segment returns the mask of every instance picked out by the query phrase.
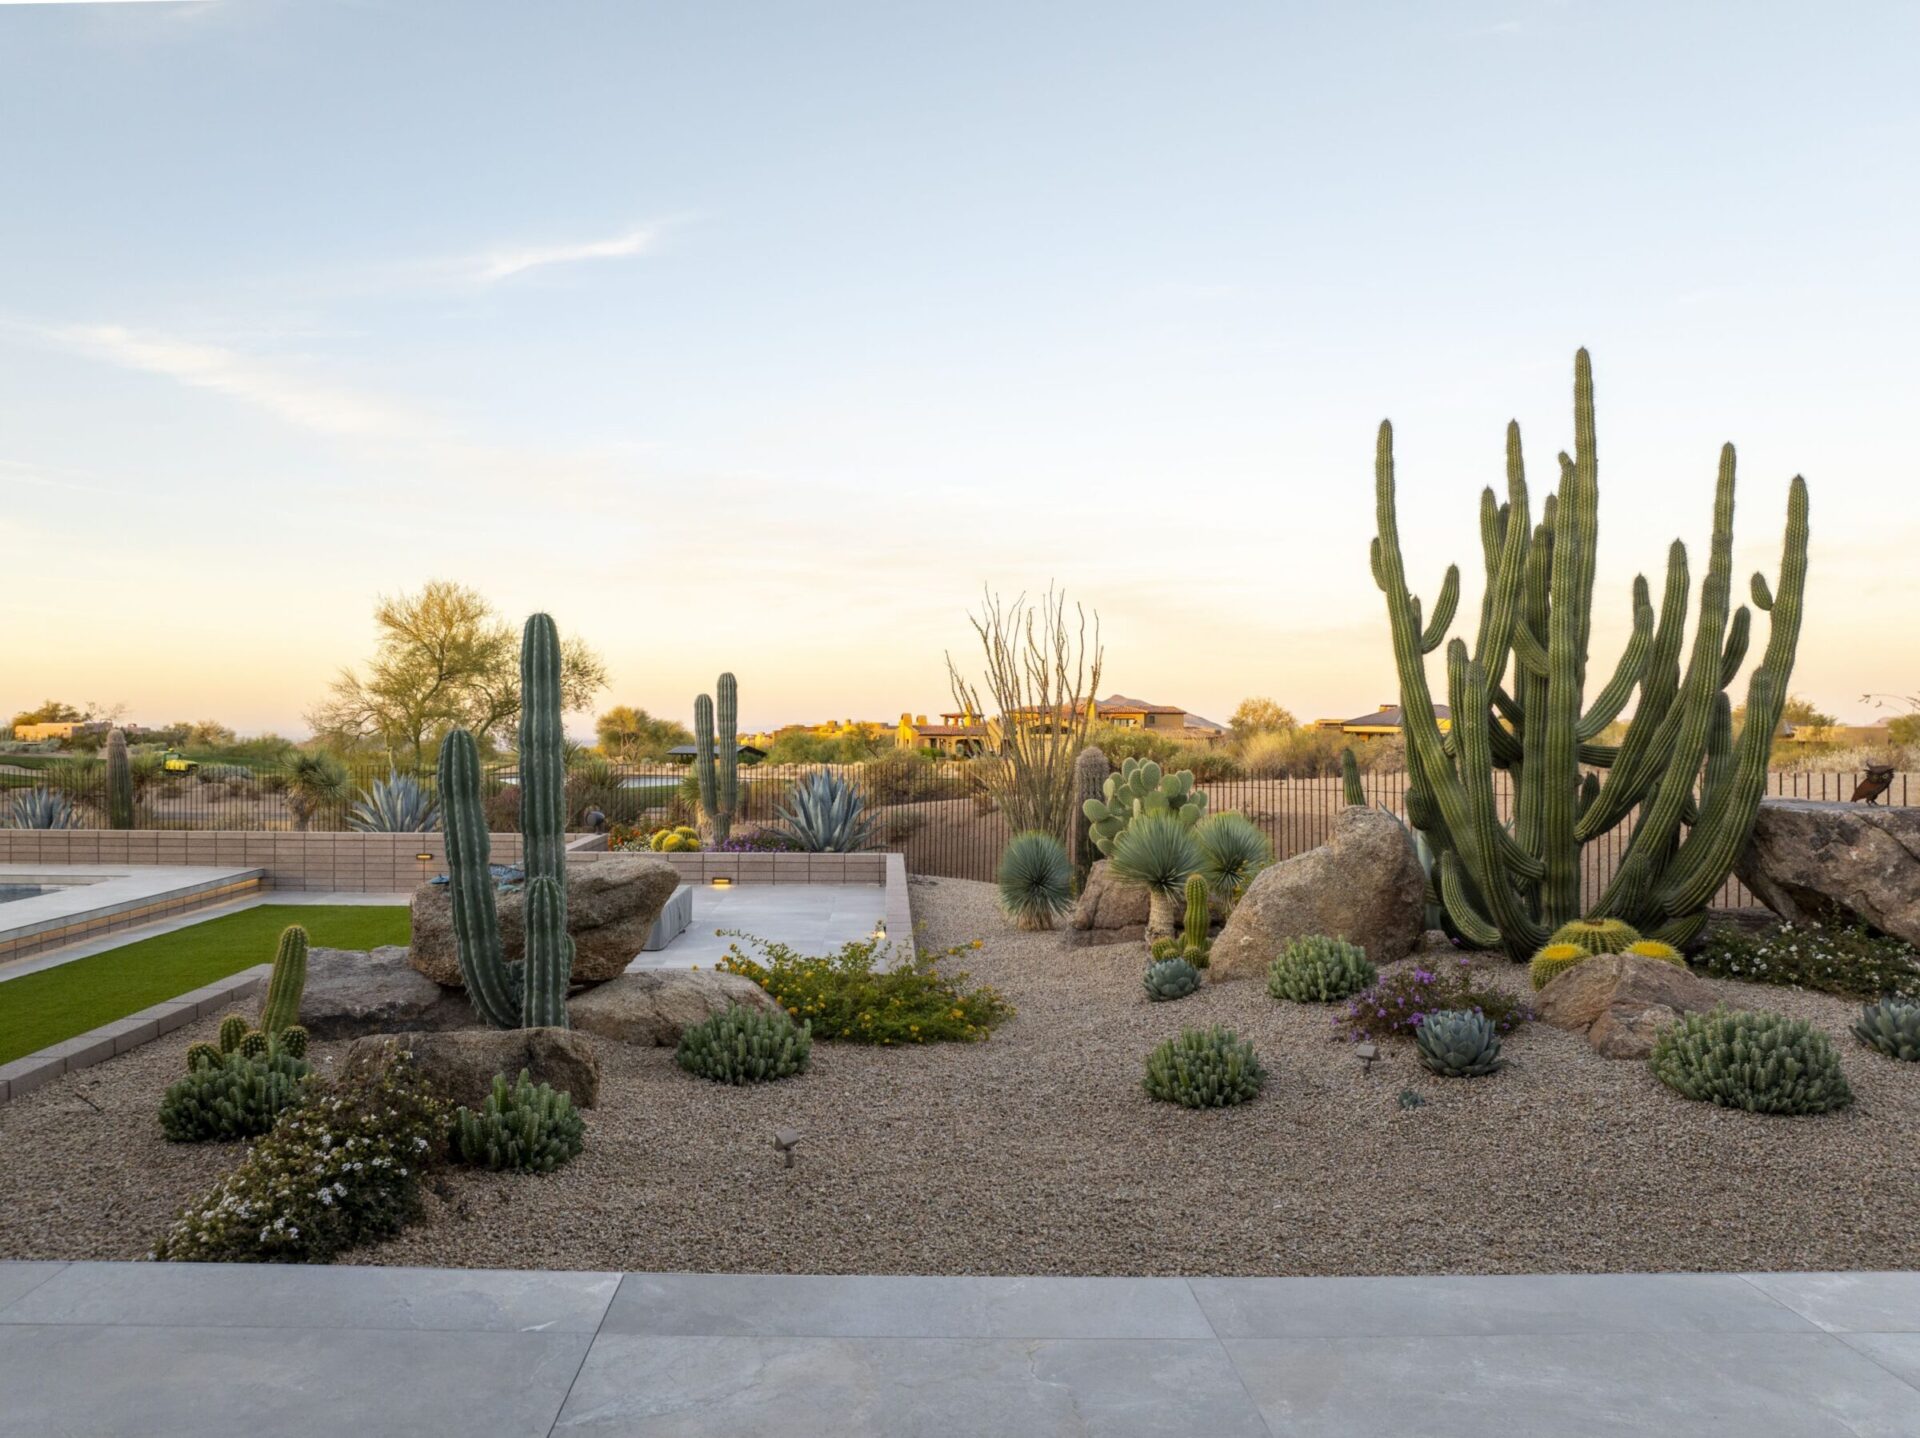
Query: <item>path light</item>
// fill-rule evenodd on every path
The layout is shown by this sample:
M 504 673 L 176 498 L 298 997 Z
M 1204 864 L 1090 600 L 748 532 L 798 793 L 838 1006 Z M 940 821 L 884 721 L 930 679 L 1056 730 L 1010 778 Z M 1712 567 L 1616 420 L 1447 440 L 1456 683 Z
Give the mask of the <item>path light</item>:
M 434 855 L 429 851 L 422 851 L 417 853 L 415 857 L 421 866 L 421 878 L 423 885 L 427 880 L 427 866 L 432 862 Z
M 875 928 L 869 936 L 875 943 L 884 943 L 888 936 L 885 920 L 881 918 L 877 923 Z
M 716 888 L 723 889 L 731 887 L 733 882 L 732 878 L 725 876 L 715 876 L 711 881 L 711 885 Z
M 789 1127 L 780 1127 L 775 1130 L 773 1141 L 774 1146 L 784 1157 L 784 1167 L 790 1169 L 795 1166 L 795 1157 L 794 1150 L 802 1136 L 798 1131 Z
M 1357 1046 L 1355 1051 L 1363 1066 L 1363 1072 L 1370 1073 L 1372 1066 L 1379 1056 L 1379 1052 L 1377 1046 L 1371 1043 L 1362 1043 Z

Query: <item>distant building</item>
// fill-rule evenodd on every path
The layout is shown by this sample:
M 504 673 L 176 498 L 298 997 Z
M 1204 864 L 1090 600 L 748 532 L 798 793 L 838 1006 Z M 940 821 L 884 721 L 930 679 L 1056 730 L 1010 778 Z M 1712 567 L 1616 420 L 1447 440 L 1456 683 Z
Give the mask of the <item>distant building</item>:
M 1116 694 L 1104 699 L 1082 702 L 1090 722 L 1149 731 L 1178 742 L 1207 744 L 1222 742 L 1230 735 L 1226 727 L 1174 706 L 1156 704 Z M 1006 727 L 1002 719 L 985 719 L 962 710 L 941 713 L 938 724 L 929 722 L 927 715 L 902 715 L 896 730 L 896 743 L 903 748 L 924 748 L 960 757 L 1000 751 Z M 1077 716 L 1064 704 L 1056 710 L 1027 710 L 1015 715 L 1016 721 L 1025 729 L 1064 725 Z
M 1224 726 L 1176 706 L 1157 704 L 1114 693 L 1096 703 L 1095 716 L 1097 722 L 1121 728 L 1136 728 L 1157 733 L 1180 743 L 1221 743 L 1229 737 L 1230 731 Z
M 70 740 L 77 736 L 106 733 L 111 727 L 110 722 L 103 720 L 85 721 L 61 721 L 13 725 L 13 736 L 15 740 L 25 742 L 40 742 L 48 740 Z
M 929 723 L 927 715 L 902 714 L 896 730 L 896 743 L 899 748 L 928 749 L 950 757 L 973 757 L 999 748 L 1000 729 L 998 724 L 989 725 L 969 713 L 956 711 L 941 714 L 939 724 Z
M 691 764 L 698 756 L 698 747 L 692 744 L 681 744 L 667 749 L 667 758 L 672 762 Z M 767 757 L 766 751 L 752 744 L 741 743 L 737 745 L 737 762 L 745 764 L 756 764 Z
M 1404 712 L 1398 703 L 1382 703 L 1375 712 L 1348 719 L 1323 719 L 1315 721 L 1314 728 L 1335 731 L 1363 742 L 1401 735 L 1404 728 Z M 1450 709 L 1445 705 L 1434 704 L 1432 709 L 1439 728 L 1443 733 L 1451 729 Z
M 1783 723 L 1776 735 L 1777 740 L 1798 744 L 1853 748 L 1892 745 L 1890 726 L 1883 722 L 1869 726 L 1840 724 L 1816 725 L 1796 725 Z
M 848 718 L 844 720 L 833 719 L 817 724 L 795 724 L 783 726 L 779 729 L 740 736 L 743 740 L 767 751 L 782 735 L 803 734 L 830 740 L 850 737 L 871 743 L 883 741 L 894 732 L 895 726 L 879 721 L 861 721 Z

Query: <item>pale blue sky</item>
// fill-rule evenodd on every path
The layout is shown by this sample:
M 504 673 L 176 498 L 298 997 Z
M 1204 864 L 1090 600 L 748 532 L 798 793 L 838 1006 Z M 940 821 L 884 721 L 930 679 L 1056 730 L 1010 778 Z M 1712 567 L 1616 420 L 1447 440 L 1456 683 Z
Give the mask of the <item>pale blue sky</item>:
M 1811 481 L 1816 575 L 1796 688 L 1850 715 L 1861 690 L 1920 689 L 1920 510 L 1912 445 L 1920 180 L 1914 5 L 1441 3 L 1429 4 L 706 4 L 216 0 L 216 4 L 0 5 L 0 560 L 0 706 L 57 696 L 124 700 L 149 721 L 203 714 L 293 730 L 331 672 L 366 651 L 372 596 L 443 575 L 478 585 L 514 614 L 544 606 L 608 655 L 616 700 L 680 715 L 721 666 L 738 671 L 747 722 L 936 710 L 977 588 L 1066 584 L 1106 616 L 1110 687 L 1222 717 L 1243 694 L 1270 693 L 1305 716 L 1354 713 L 1394 694 L 1379 599 L 1367 574 L 1373 426 L 1396 420 L 1412 568 L 1430 590 L 1447 558 L 1474 562 L 1477 487 L 1499 475 L 1503 422 L 1519 417 L 1539 484 L 1568 438 L 1571 352 L 1592 347 L 1601 397 L 1603 664 L 1610 664 L 1629 578 L 1677 535 L 1702 545 L 1718 442 L 1742 449 L 1741 561 L 1775 566 L 1788 477 Z

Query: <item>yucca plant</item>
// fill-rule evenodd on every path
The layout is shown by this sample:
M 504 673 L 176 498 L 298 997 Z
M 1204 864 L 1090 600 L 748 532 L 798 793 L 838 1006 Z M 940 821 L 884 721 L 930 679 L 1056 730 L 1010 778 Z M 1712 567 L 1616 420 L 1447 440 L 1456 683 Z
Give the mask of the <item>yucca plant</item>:
M 375 779 L 351 808 L 347 820 L 349 829 L 361 832 L 404 833 L 436 831 L 441 825 L 438 800 L 428 788 L 412 775 L 390 772 L 386 779 Z
M 1001 908 L 1021 930 L 1050 930 L 1056 918 L 1072 906 L 1072 868 L 1064 845 L 1051 834 L 1032 829 L 1015 835 L 1002 853 L 996 875 Z
M 1920 1003 L 1905 998 L 1890 998 L 1864 1006 L 1860 1017 L 1851 1030 L 1863 1044 L 1891 1058 L 1907 1061 L 1920 1061 Z
M 856 788 L 831 770 L 822 770 L 795 782 L 784 806 L 776 806 L 778 821 L 769 828 L 800 851 L 822 853 L 851 853 L 872 847 L 875 835 L 875 820 L 866 812 L 865 799 Z
M 9 797 L 4 814 L 4 827 L 16 829 L 51 830 L 84 828 L 84 821 L 72 803 L 63 795 L 43 786 L 13 792 Z
M 1274 847 L 1266 833 L 1242 813 L 1224 812 L 1206 817 L 1193 827 L 1192 835 L 1202 854 L 1201 872 L 1213 893 L 1233 902 L 1243 895 L 1259 872 L 1274 863 Z
M 1148 936 L 1155 937 L 1173 934 L 1180 904 L 1187 879 L 1202 869 L 1203 853 L 1190 828 L 1174 816 L 1158 812 L 1133 820 L 1116 838 L 1110 851 L 1110 872 L 1119 882 L 1146 887 L 1149 897 Z
M 289 762 L 282 780 L 296 831 L 307 831 L 320 811 L 344 801 L 351 790 L 351 781 L 345 766 L 336 758 L 323 752 L 296 752 Z

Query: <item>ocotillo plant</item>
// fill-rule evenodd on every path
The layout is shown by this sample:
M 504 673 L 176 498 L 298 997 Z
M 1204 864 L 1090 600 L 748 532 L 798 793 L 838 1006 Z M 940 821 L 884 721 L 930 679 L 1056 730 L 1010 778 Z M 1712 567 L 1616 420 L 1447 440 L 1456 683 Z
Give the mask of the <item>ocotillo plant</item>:
M 1801 477 L 1792 480 L 1778 590 L 1756 573 L 1751 582 L 1752 605 L 1771 616 L 1766 650 L 1748 685 L 1745 727 L 1734 741 L 1727 692 L 1747 653 L 1751 613 L 1730 603 L 1735 454 L 1730 443 L 1721 450 L 1709 557 L 1690 656 L 1681 664 L 1689 589 L 1687 550 L 1673 543 L 1657 619 L 1644 576 L 1632 583 L 1632 634 L 1610 679 L 1589 699 L 1586 689 L 1599 498 L 1590 358 L 1583 349 L 1575 360 L 1575 448 L 1559 457 L 1561 484 L 1532 522 L 1517 423 L 1507 430 L 1507 502 L 1484 491 L 1479 516 L 1487 580 L 1473 648 L 1455 637 L 1445 650 L 1452 732 L 1440 730 L 1422 658 L 1445 642 L 1459 599 L 1459 568 L 1450 565 L 1429 618 L 1407 585 L 1397 525 L 1391 424 L 1380 425 L 1376 462 L 1377 537 L 1372 545 L 1373 574 L 1386 599 L 1401 690 L 1410 783 L 1406 812 L 1434 848 L 1437 888 L 1452 922 L 1466 940 L 1524 960 L 1559 926 L 1582 915 L 1581 850 L 1635 816 L 1613 878 L 1587 912 L 1622 919 L 1648 935 L 1682 946 L 1699 934 L 1709 904 L 1748 837 L 1764 789 L 1769 748 L 1783 709 L 1800 626 L 1807 562 L 1807 490 Z M 1503 824 L 1495 805 L 1494 770 L 1512 776 L 1512 821 Z M 1638 691 L 1633 719 L 1619 745 L 1598 740 Z
M 717 706 L 715 698 L 702 694 L 695 702 L 696 766 L 702 813 L 710 828 L 713 843 L 722 844 L 728 839 L 738 796 L 737 683 L 732 673 L 721 673 L 716 683 Z M 716 708 L 719 734 L 716 741 Z
M 281 932 L 266 995 L 260 1015 L 260 1029 L 271 1035 L 278 1035 L 298 1023 L 300 1004 L 306 982 L 309 941 L 308 931 L 298 925 L 290 925 Z
M 108 733 L 105 749 L 108 827 L 115 830 L 130 830 L 134 827 L 135 805 L 131 767 L 125 734 L 117 726 Z
M 498 1028 L 566 1026 L 566 995 L 572 969 L 573 945 L 567 934 L 564 860 L 565 764 L 560 681 L 560 646 L 552 618 L 538 613 L 527 620 L 522 640 L 519 751 L 523 863 L 527 876 L 525 903 L 526 960 L 507 962 L 500 934 L 477 749 L 470 732 L 453 729 L 441 746 L 438 777 L 445 828 L 452 921 L 461 972 L 480 1018 Z

